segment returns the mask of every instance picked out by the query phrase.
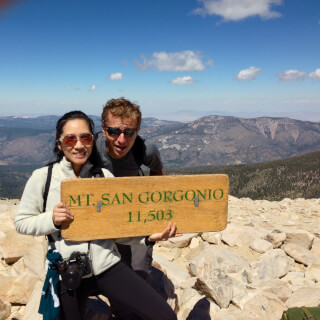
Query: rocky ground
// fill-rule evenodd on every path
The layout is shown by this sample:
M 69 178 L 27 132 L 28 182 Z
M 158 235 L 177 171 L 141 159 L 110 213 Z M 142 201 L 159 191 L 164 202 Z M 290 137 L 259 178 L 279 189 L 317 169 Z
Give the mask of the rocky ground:
M 319 225 L 320 209 L 320 199 L 305 200 L 301 199 L 292 200 L 286 199 L 279 202 L 259 201 L 229 197 L 229 205 L 228 226 L 224 231 L 215 233 L 189 234 L 157 244 L 154 249 L 153 286 L 161 293 L 176 312 L 179 320 L 211 319 L 218 320 L 280 320 L 283 311 L 292 306 L 317 306 L 320 302 L 320 229 Z M 0 320 L 18 319 L 33 320 L 41 319 L 37 312 L 44 273 L 44 263 L 46 251 L 46 244 L 43 238 L 36 238 L 17 234 L 12 227 L 18 201 L 2 199 L 0 205 Z M 111 320 L 104 297 L 92 297 L 89 303 L 86 320 Z

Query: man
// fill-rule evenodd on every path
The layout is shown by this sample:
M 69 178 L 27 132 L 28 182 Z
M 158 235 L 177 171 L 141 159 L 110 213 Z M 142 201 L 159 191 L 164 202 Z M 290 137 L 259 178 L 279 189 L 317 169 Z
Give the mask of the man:
M 96 135 L 96 144 L 98 157 L 100 166 L 109 169 L 116 177 L 129 176 L 138 176 L 141 170 L 139 166 L 144 165 L 150 168 L 150 175 L 163 175 L 164 171 L 159 151 L 156 146 L 145 142 L 138 134 L 141 123 L 141 114 L 139 106 L 124 98 L 109 100 L 104 106 L 102 114 L 102 131 Z M 152 260 L 152 247 L 141 247 L 135 246 L 117 245 L 122 257 L 122 261 L 129 265 L 141 276 L 150 283 L 150 271 Z

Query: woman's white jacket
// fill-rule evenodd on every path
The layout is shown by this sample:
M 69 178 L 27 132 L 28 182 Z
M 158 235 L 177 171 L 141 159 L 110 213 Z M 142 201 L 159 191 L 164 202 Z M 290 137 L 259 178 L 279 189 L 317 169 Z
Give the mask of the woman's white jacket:
M 52 172 L 52 176 L 47 201 L 46 212 L 43 212 L 43 197 L 48 171 L 48 167 L 41 168 L 34 171 L 26 184 L 14 222 L 15 228 L 19 233 L 36 236 L 41 236 L 51 234 L 55 242 L 55 246 L 64 259 L 69 257 L 73 251 L 77 251 L 87 253 L 88 249 L 88 242 L 76 242 L 66 241 L 59 236 L 59 229 L 54 226 L 53 219 L 53 207 L 60 202 L 60 192 L 61 182 L 65 179 L 76 178 L 70 162 L 64 158 L 59 162 L 54 164 Z M 145 245 L 145 238 L 138 237 L 136 238 L 99 240 L 90 241 L 90 257 L 92 261 L 92 270 L 94 275 L 98 275 L 111 267 L 120 261 L 120 257 L 114 241 L 124 244 L 137 245 Z M 111 177 L 113 176 L 107 169 L 102 169 L 105 177 Z

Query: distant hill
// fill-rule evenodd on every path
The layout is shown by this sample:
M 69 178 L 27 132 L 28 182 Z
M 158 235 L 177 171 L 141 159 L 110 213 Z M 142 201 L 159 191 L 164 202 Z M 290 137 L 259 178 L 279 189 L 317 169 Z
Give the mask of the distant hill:
M 270 118 L 266 117 L 249 119 L 238 118 L 229 116 L 212 116 L 203 117 L 190 123 L 159 120 L 154 118 L 143 118 L 140 135 L 158 147 L 162 157 L 165 169 L 202 166 L 217 165 L 248 164 L 283 159 L 320 150 L 320 123 L 295 120 L 287 118 Z M 16 165 L 23 164 L 44 164 L 51 158 L 55 138 L 54 133 L 57 116 L 44 116 L 35 118 L 0 117 L 0 164 Z M 91 116 L 95 122 L 97 130 L 100 130 L 100 117 Z
M 239 198 L 246 197 L 256 200 L 259 199 L 278 201 L 284 198 L 303 198 L 307 199 L 316 198 L 320 198 L 320 151 L 315 152 L 287 159 L 248 165 L 227 166 L 215 167 L 211 166 L 181 169 L 177 169 L 167 170 L 166 174 L 213 174 L 222 173 L 229 175 L 230 185 L 230 194 Z
M 0 198 L 20 199 L 26 183 L 31 174 L 37 167 L 36 165 L 20 165 L 16 166 L 0 165 Z
M 160 151 L 165 167 L 170 168 L 192 167 L 204 165 L 227 165 L 256 163 L 286 158 L 320 150 L 320 123 L 301 121 L 285 118 L 261 118 L 247 119 L 223 116 L 206 116 L 191 123 L 170 125 L 146 130 L 142 130 L 141 134 L 157 145 Z
M 39 166 L 44 164 L 50 160 L 53 154 L 52 150 L 54 146 L 56 121 L 61 117 L 53 115 L 43 116 L 33 118 L 22 118 L 10 116 L 4 117 L 0 117 L 0 164 L 7 165 L 29 164 L 32 165 L 34 164 Z M 142 119 L 142 127 L 147 131 L 149 127 L 156 128 L 177 123 L 173 121 L 160 120 L 153 118 Z M 101 121 L 99 116 L 89 116 L 94 120 L 96 131 L 101 131 Z
M 320 151 L 304 155 L 287 159 L 248 165 L 222 166 L 221 167 L 207 166 L 191 168 L 166 170 L 166 174 L 210 174 L 223 173 L 229 175 L 230 183 L 230 194 L 237 197 L 247 197 L 255 200 L 262 199 L 278 201 L 284 198 L 290 198 L 294 199 L 299 197 L 307 199 L 314 198 L 320 198 Z M 28 178 L 37 166 L 22 166 L 0 166 L 0 197 L 16 199 L 21 197 L 24 186 Z
M 13 128 L 24 128 L 44 130 L 55 130 L 56 124 L 60 116 L 54 115 L 45 115 L 47 116 L 30 117 L 0 116 L 0 127 Z M 160 120 L 151 117 L 147 117 L 142 119 L 142 127 L 156 127 L 161 125 L 165 125 L 177 123 L 176 121 Z M 101 131 L 101 120 L 100 116 L 88 115 L 94 121 L 95 125 L 96 131 Z

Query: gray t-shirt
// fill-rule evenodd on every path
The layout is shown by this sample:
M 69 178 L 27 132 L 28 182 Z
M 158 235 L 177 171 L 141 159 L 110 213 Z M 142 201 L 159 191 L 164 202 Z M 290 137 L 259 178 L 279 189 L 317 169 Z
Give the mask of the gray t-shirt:
M 162 170 L 163 166 L 158 148 L 153 144 L 149 144 L 144 141 L 141 137 L 137 137 L 133 147 L 126 156 L 120 159 L 113 159 L 107 154 L 106 149 L 106 140 L 101 131 L 95 135 L 95 140 L 97 151 L 97 155 L 99 166 L 107 169 L 113 173 L 115 177 L 131 176 L 135 176 L 139 175 L 139 169 L 142 164 L 148 167 L 153 170 Z
M 138 176 L 140 166 L 143 165 L 155 170 L 162 170 L 163 166 L 158 148 L 152 144 L 148 144 L 138 135 L 133 146 L 126 156 L 120 159 L 113 159 L 106 153 L 106 140 L 101 131 L 95 135 L 95 143 L 97 151 L 96 153 L 98 161 L 98 165 L 102 168 L 106 168 L 113 173 L 115 177 L 132 176 Z M 124 245 L 117 244 L 117 247 L 121 255 L 121 260 L 128 265 L 142 277 L 150 283 L 150 274 L 152 259 L 152 246 L 147 247 L 133 246 L 132 247 Z

